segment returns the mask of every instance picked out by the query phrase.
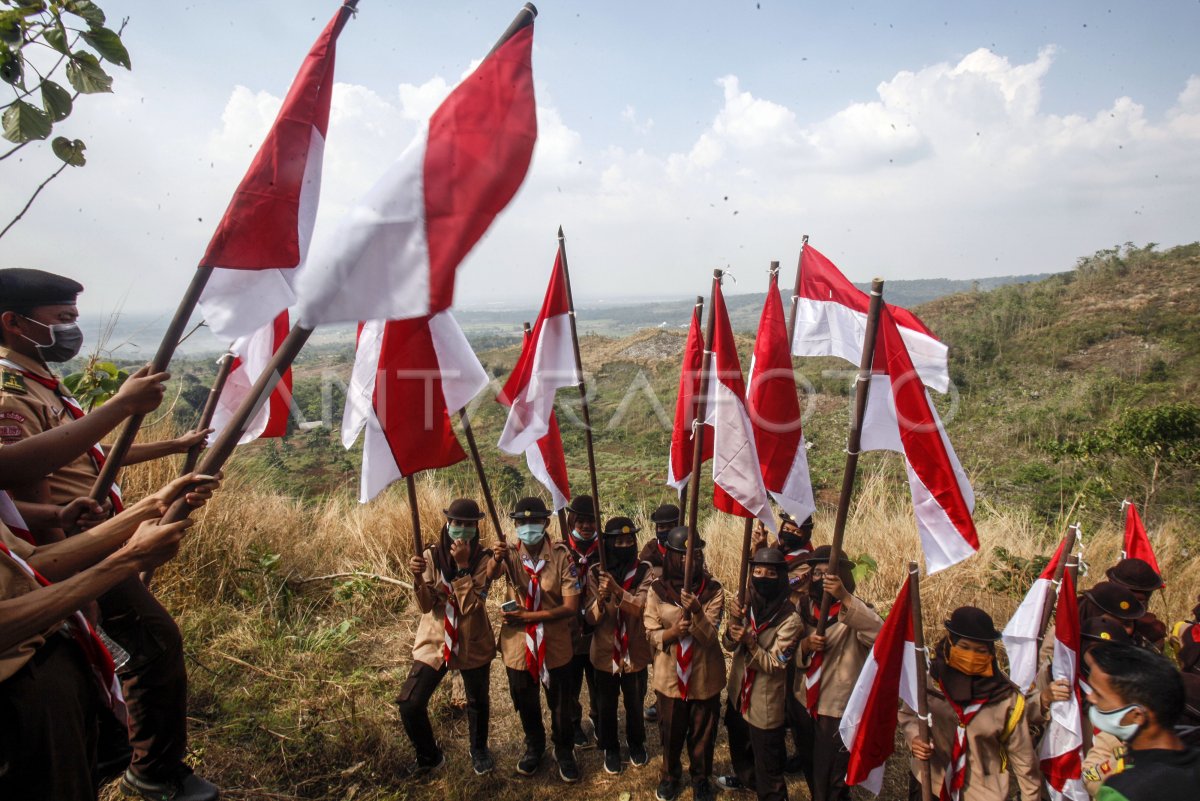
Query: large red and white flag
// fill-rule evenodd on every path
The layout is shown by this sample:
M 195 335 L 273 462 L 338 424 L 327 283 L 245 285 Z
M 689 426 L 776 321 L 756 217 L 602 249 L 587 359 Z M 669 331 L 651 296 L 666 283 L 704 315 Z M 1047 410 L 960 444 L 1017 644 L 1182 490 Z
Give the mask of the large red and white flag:
M 793 334 L 792 351 L 795 356 L 838 356 L 857 366 L 860 362 L 867 323 L 869 295 L 856 287 L 824 256 L 807 244 L 802 249 L 796 289 L 797 303 L 795 327 Z M 939 341 L 917 316 L 902 307 L 887 304 L 923 383 L 940 392 L 948 391 L 949 381 L 946 345 Z
M 556 512 L 566 506 L 571 498 L 564 450 L 556 414 L 551 410 L 547 433 L 525 451 L 527 465 L 531 473 L 551 494 L 553 503 L 552 510 Z M 533 341 L 531 333 L 526 333 L 524 347 L 531 347 Z
M 959 562 L 978 551 L 979 542 L 972 516 L 974 504 L 973 490 L 948 438 L 927 390 L 922 384 L 914 368 L 899 328 L 889 308 L 883 307 L 880 315 L 876 351 L 861 439 L 861 450 L 892 450 L 904 454 L 917 525 L 924 553 L 926 570 L 932 574 Z
M 455 435 L 450 414 L 466 406 L 488 383 L 488 377 L 449 310 L 429 317 L 387 322 L 371 321 L 361 325 L 342 427 L 342 445 L 350 449 L 360 433 L 365 431 L 360 499 L 365 504 L 394 481 L 420 471 L 448 466 L 467 458 Z
M 685 346 L 679 383 L 668 463 L 667 484 L 680 492 L 690 479 L 693 464 L 695 433 L 693 426 L 696 415 L 696 404 L 699 394 L 700 381 L 704 363 L 704 340 L 699 317 L 700 303 L 692 315 Z M 710 427 L 705 426 L 702 450 L 702 462 L 712 458 L 713 433 Z
M 1155 554 L 1149 540 L 1148 535 L 1136 507 L 1132 502 L 1126 501 L 1126 523 L 1122 551 L 1122 558 L 1137 558 L 1147 562 L 1161 577 L 1162 573 L 1159 567 Z
M 1058 547 L 1046 567 L 1035 581 L 1002 632 L 1002 638 L 1009 663 L 1009 675 L 1014 684 L 1025 692 L 1033 687 L 1038 672 L 1039 650 L 1039 639 L 1041 635 L 1041 624 L 1047 604 L 1054 590 L 1053 578 L 1060 561 L 1069 557 L 1064 551 L 1066 540 L 1060 540 Z
M 918 709 L 918 670 L 914 639 L 911 600 L 911 581 L 906 579 L 875 641 L 849 698 L 839 726 L 841 738 L 850 754 L 846 777 L 847 786 L 860 786 L 876 795 L 880 793 L 886 761 L 894 752 L 894 735 L 897 725 L 898 702 L 902 700 L 912 709 Z
M 250 393 L 252 388 L 287 335 L 290 328 L 289 315 L 286 309 L 272 321 L 252 334 L 236 340 L 230 348 L 230 354 L 225 357 L 234 359 L 224 387 L 218 398 L 211 424 L 213 431 L 207 440 L 212 444 L 232 419 L 243 401 Z M 291 406 L 292 373 L 290 365 L 270 395 L 267 403 L 263 404 L 251 419 L 238 444 L 245 444 L 258 438 L 283 437 L 287 432 L 287 421 Z
M 214 268 L 198 304 L 212 332 L 228 340 L 252 335 L 297 300 L 293 289 L 298 269 L 306 258 L 318 207 L 324 146 L 327 134 L 334 77 L 335 42 L 352 11 L 343 4 L 319 36 L 301 66 L 273 124 L 234 195 L 199 265 Z
M 1068 700 L 1051 702 L 1049 722 L 1038 747 L 1040 765 L 1052 801 L 1089 801 L 1089 795 L 1082 781 L 1082 760 L 1083 734 L 1078 670 L 1080 662 L 1081 634 L 1077 601 L 1070 571 L 1065 571 L 1063 577 L 1055 617 L 1054 643 L 1052 667 L 1052 680 L 1067 680 L 1071 690 Z
M 773 271 L 757 334 L 750 368 L 747 404 L 754 429 L 755 441 L 765 486 L 779 505 L 798 520 L 803 520 L 816 510 L 807 461 L 806 446 L 802 432 L 800 406 L 787 336 L 787 328 L 778 287 L 778 274 Z
M 714 330 L 713 353 L 710 360 L 706 422 L 713 429 L 713 453 L 714 507 L 736 516 L 758 518 L 773 532 L 778 529 L 764 482 L 755 441 L 755 433 L 746 404 L 745 384 L 734 337 L 720 285 L 718 280 L 713 286 L 712 307 Z
M 406 150 L 344 218 L 328 239 L 320 242 L 298 280 L 299 323 L 308 328 L 327 323 L 406 319 L 435 314 L 452 306 L 457 267 L 518 190 L 526 175 L 536 138 L 537 124 L 531 61 L 533 34 L 532 11 L 521 12 L 526 23 L 483 59 L 479 66 L 450 93 Z

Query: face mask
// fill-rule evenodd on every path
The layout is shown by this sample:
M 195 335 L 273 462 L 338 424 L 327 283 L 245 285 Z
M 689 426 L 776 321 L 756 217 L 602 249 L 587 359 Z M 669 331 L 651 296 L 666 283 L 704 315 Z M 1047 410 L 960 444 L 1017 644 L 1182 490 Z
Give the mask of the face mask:
M 823 572 L 820 576 L 813 574 L 809 584 L 809 595 L 812 600 L 816 602 L 820 601 L 824 593 Z
M 656 537 L 660 543 L 665 544 L 667 536 L 674 526 L 670 526 L 660 531 L 656 529 Z
M 780 542 L 788 552 L 798 550 L 806 546 L 811 539 L 807 536 L 790 531 L 781 531 L 780 536 Z
M 626 565 L 636 559 L 637 555 L 637 546 L 611 546 L 607 551 L 610 561 L 616 564 Z
M 762 597 L 768 600 L 775 600 L 779 595 L 781 590 L 783 589 L 777 579 L 772 577 L 752 577 L 752 583 L 755 591 Z
M 1138 708 L 1138 704 L 1132 704 L 1110 712 L 1101 711 L 1097 706 L 1091 706 L 1088 715 L 1090 721 L 1096 728 L 1108 733 L 1125 742 L 1129 742 L 1136 737 L 1141 724 L 1120 724 L 1120 720 L 1132 709 Z
M 27 317 L 29 321 L 42 326 L 50 331 L 50 343 L 43 345 L 26 336 L 24 337 L 38 348 L 40 354 L 46 362 L 65 362 L 75 357 L 81 349 L 84 340 L 82 331 L 76 323 L 47 325 Z
M 988 677 L 993 676 L 993 658 L 991 653 L 981 653 L 969 650 L 956 644 L 951 644 L 948 662 L 950 667 L 964 674 L 973 676 Z
M 573 537 L 579 541 L 590 542 L 594 540 L 597 535 L 594 531 L 590 534 L 586 534 L 582 532 L 577 528 L 572 531 Z
M 447 528 L 450 540 L 461 541 L 473 539 L 476 536 L 477 528 L 472 526 L 468 526 L 449 524 Z
M 520 541 L 527 546 L 533 546 L 539 544 L 543 538 L 545 529 L 544 524 L 538 523 L 528 523 L 517 526 L 517 535 Z

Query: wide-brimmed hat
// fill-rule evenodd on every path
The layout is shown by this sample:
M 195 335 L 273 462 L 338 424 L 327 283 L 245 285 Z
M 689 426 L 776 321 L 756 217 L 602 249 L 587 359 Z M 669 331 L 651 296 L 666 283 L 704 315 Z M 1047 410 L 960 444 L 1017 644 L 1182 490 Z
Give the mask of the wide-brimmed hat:
M 664 545 L 669 550 L 678 553 L 686 553 L 689 529 L 685 526 L 677 526 L 668 533 Z M 695 543 L 695 548 L 703 548 L 706 543 L 697 536 Z
M 447 508 L 443 510 L 447 518 L 455 520 L 470 521 L 478 521 L 483 520 L 485 516 L 481 511 L 476 501 L 469 499 L 455 499 Z
M 767 548 L 762 548 L 753 554 L 749 560 L 749 564 L 753 566 L 758 565 L 782 568 L 786 570 L 787 564 L 784 554 L 778 549 L 769 547 Z
M 954 610 L 948 620 L 944 621 L 944 626 L 947 631 L 954 636 L 982 642 L 992 642 L 1001 639 L 1001 633 L 995 629 L 994 622 L 990 615 L 983 610 L 972 606 L 963 606 Z
M 1163 587 L 1164 583 L 1160 574 L 1147 562 L 1138 557 L 1121 559 L 1118 563 L 1107 570 L 1105 575 L 1110 581 L 1125 587 L 1136 592 L 1152 592 Z
M 593 498 L 589 495 L 578 495 L 570 501 L 566 508 L 570 512 L 578 516 L 595 517 L 595 506 Z
M 1146 611 L 1145 606 L 1128 588 L 1112 581 L 1107 581 L 1098 583 L 1088 590 L 1083 595 L 1104 613 L 1121 620 L 1137 620 L 1144 616 Z
M 806 556 L 803 560 L 804 563 L 812 565 L 827 565 L 829 561 L 832 550 L 832 546 L 828 545 L 823 545 L 818 547 Z M 840 568 L 854 568 L 854 563 L 842 552 L 839 556 L 838 564 Z
M 1101 642 L 1111 642 L 1125 644 L 1132 644 L 1132 639 L 1121 624 L 1102 616 L 1097 616 L 1086 621 L 1082 624 L 1080 633 L 1082 638 Z
M 649 519 L 655 523 L 678 523 L 681 518 L 681 510 L 676 504 L 662 504 L 654 510 Z
M 511 519 L 520 521 L 525 520 L 547 519 L 551 516 L 551 512 L 546 506 L 543 500 L 537 497 L 525 497 L 518 501 L 509 516 Z
M 636 535 L 640 530 L 630 518 L 626 517 L 614 517 L 606 521 L 603 533 L 605 537 L 613 537 L 625 534 L 631 534 Z

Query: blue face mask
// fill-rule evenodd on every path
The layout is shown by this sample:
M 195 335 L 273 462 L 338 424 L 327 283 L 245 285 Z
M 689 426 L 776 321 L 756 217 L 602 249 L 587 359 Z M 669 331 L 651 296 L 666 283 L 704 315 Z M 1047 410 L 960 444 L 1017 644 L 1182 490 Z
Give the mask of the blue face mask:
M 447 525 L 449 539 L 457 541 L 471 540 L 477 535 L 477 528 L 473 526 L 468 526 L 449 524 Z
M 1121 725 L 1120 721 L 1131 710 L 1139 707 L 1136 703 L 1115 710 L 1106 712 L 1093 705 L 1089 710 L 1088 716 L 1091 723 L 1098 729 L 1110 734 L 1124 742 L 1130 742 L 1136 735 L 1140 727 L 1137 723 Z
M 520 541 L 527 546 L 534 546 L 541 542 L 544 536 L 545 528 L 544 524 L 540 523 L 528 523 L 517 526 L 517 535 Z

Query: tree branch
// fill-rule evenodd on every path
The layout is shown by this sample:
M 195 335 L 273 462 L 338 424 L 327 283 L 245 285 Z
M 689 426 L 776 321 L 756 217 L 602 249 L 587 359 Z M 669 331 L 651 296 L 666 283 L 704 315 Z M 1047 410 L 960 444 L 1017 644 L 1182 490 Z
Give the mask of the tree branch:
M 68 166 L 70 166 L 67 162 L 63 162 L 61 166 L 50 176 L 38 186 L 22 209 L 0 232 L 0 239 L 20 220 L 29 209 L 42 190 L 53 180 Z

